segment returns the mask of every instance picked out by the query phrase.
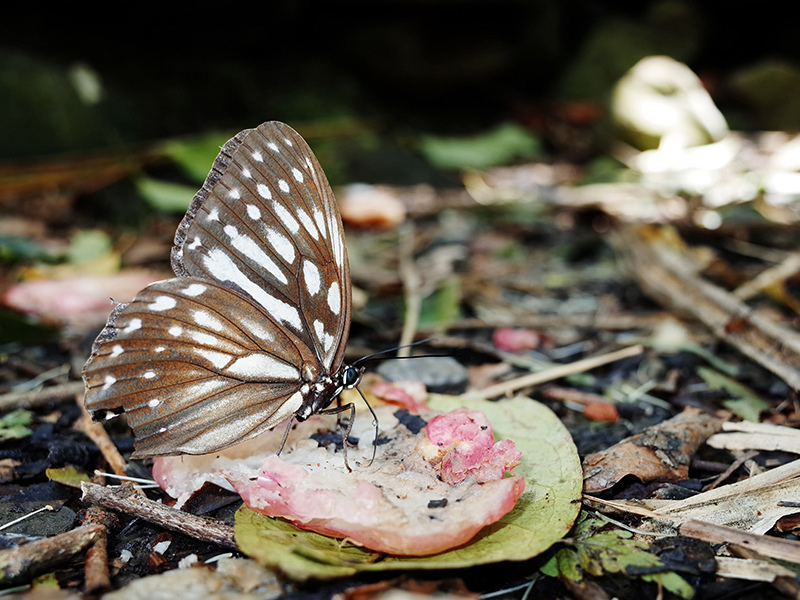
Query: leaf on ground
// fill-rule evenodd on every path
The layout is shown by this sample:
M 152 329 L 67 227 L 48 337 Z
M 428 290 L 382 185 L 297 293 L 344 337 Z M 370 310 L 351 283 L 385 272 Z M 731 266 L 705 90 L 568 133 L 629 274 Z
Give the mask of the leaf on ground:
M 3 416 L 0 420 L 0 440 L 9 440 L 25 438 L 31 435 L 32 431 L 28 426 L 32 421 L 32 416 L 31 412 L 23 409 L 17 409 Z
M 669 570 L 656 555 L 651 552 L 649 546 L 646 542 L 634 539 L 629 531 L 617 529 L 606 529 L 608 521 L 590 517 L 584 512 L 571 533 L 570 544 L 559 549 L 541 569 L 544 574 L 554 577 L 560 575 L 572 581 L 581 581 L 586 574 L 598 577 L 622 573 L 628 576 L 635 576 L 647 581 L 659 582 L 665 589 L 682 598 L 690 598 L 694 592 L 693 588 L 678 574 Z
M 429 407 L 446 413 L 462 406 L 484 412 L 491 423 L 497 440 L 510 438 L 522 452 L 522 462 L 514 471 L 525 478 L 526 488 L 513 510 L 497 522 L 485 528 L 468 544 L 436 555 L 424 557 L 402 557 L 388 556 L 335 539 L 301 529 L 285 521 L 257 514 L 243 506 L 236 514 L 236 540 L 241 550 L 266 566 L 278 568 L 294 580 L 321 579 L 349 576 L 361 571 L 460 568 L 509 560 L 522 561 L 538 555 L 564 536 L 572 526 L 579 510 L 582 485 L 582 473 L 578 454 L 571 437 L 557 416 L 545 406 L 527 398 L 518 398 L 496 402 L 433 394 L 429 399 Z
M 472 137 L 439 137 L 429 136 L 423 139 L 421 149 L 423 153 L 430 162 L 442 169 L 481 169 L 508 164 L 517 157 L 532 158 L 541 153 L 541 144 L 539 139 L 519 126 L 512 124 L 502 124 L 492 130 Z
M 724 401 L 724 406 L 742 419 L 753 422 L 759 422 L 760 413 L 769 410 L 769 404 L 759 397 L 748 387 L 712 369 L 701 367 L 696 370 L 700 376 L 711 389 L 721 390 L 733 397 Z
M 50 468 L 46 470 L 46 476 L 51 480 L 66 486 L 80 489 L 82 482 L 92 482 L 91 478 L 87 473 L 72 466 L 60 468 Z

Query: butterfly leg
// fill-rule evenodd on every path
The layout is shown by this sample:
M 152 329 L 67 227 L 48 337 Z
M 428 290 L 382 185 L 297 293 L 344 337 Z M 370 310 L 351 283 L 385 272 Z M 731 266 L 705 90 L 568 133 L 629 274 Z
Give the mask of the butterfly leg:
M 289 434 L 295 421 L 295 417 L 293 414 L 289 419 L 284 433 L 281 442 L 277 451 L 276 450 L 276 455 L 280 455 L 284 447 L 287 440 Z
M 343 436 L 343 449 L 344 463 L 348 471 L 353 472 L 347 461 L 347 449 L 348 441 L 353 425 L 355 418 L 355 406 L 352 402 L 347 404 L 319 411 L 317 414 L 324 415 L 337 415 L 349 409 L 350 411 L 350 418 L 348 422 L 346 430 Z

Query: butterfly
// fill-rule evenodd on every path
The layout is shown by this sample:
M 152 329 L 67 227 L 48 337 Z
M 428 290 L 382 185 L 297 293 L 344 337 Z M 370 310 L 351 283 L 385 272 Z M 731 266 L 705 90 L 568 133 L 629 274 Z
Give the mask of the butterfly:
M 176 277 L 151 284 L 138 293 L 132 302 L 116 306 L 95 342 L 82 374 L 86 385 L 85 406 L 95 420 L 103 420 L 124 412 L 135 436 L 133 458 L 180 454 L 212 453 L 261 434 L 290 416 L 301 422 L 313 414 L 334 413 L 353 406 L 327 408 L 342 391 L 356 386 L 364 369 L 342 364 L 351 321 L 351 278 L 343 228 L 336 200 L 324 173 L 312 151 L 300 135 L 282 122 L 268 122 L 237 134 L 222 147 L 203 186 L 195 196 L 175 234 L 171 264 Z

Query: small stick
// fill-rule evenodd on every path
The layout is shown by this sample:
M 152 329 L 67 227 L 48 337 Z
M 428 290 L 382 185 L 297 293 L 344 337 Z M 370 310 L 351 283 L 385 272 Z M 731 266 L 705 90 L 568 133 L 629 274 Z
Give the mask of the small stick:
M 791 562 L 796 564 L 800 563 L 800 542 L 768 536 L 754 534 L 735 528 L 692 519 L 682 524 L 679 528 L 679 534 L 701 540 L 714 544 L 727 543 L 744 547 L 765 556 Z
M 91 506 L 79 514 L 81 521 L 86 524 L 95 524 L 103 526 L 103 530 L 96 538 L 87 551 L 84 570 L 85 578 L 85 592 L 90 593 L 106 590 L 111 587 L 108 564 L 108 554 L 107 550 L 108 530 L 118 525 L 117 516 L 98 506 Z
M 47 572 L 56 566 L 62 564 L 81 552 L 105 530 L 102 525 L 92 524 L 82 526 L 68 532 L 27 543 L 14 548 L 0 550 L 0 584 L 7 585 L 27 581 L 40 574 Z
M 471 393 L 470 396 L 485 399 L 496 397 L 515 392 L 519 389 L 536 385 L 574 374 L 584 372 L 609 363 L 641 354 L 644 349 L 642 345 L 635 345 L 617 351 L 602 355 L 591 357 L 568 364 L 554 367 L 541 372 L 533 373 Z
M 229 548 L 237 549 L 232 527 L 218 520 L 193 515 L 153 501 L 138 495 L 133 485 L 125 483 L 117 490 L 82 481 L 81 486 L 83 494 L 81 500 L 89 504 L 98 504 L 107 508 L 136 516 L 171 530 L 180 532 L 196 539 L 213 543 Z
M 106 432 L 102 424 L 94 422 L 86 409 L 83 400 L 83 394 L 80 394 L 76 400 L 81 410 L 82 416 L 77 423 L 77 427 L 85 433 L 98 447 L 114 473 L 121 477 L 125 477 L 126 473 L 127 463 L 126 462 Z M 144 492 L 140 489 L 138 492 L 143 496 Z
M 0 395 L 0 412 L 4 412 L 14 410 L 20 408 L 33 408 L 73 397 L 84 392 L 84 383 L 75 381 L 51 386 L 36 390 L 21 392 L 12 392 Z
M 421 291 L 421 278 L 414 261 L 414 230 L 411 222 L 400 231 L 401 238 L 399 262 L 399 271 L 404 290 L 405 302 L 405 316 L 397 354 L 398 358 L 410 356 L 410 345 L 413 341 L 418 327 L 422 304 Z

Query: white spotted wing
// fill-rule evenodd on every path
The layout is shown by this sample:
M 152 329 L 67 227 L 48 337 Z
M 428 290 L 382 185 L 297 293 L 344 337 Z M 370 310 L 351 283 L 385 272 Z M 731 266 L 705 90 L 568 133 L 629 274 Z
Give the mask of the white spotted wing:
M 281 123 L 271 122 L 242 132 L 225 144 L 176 233 L 171 262 L 177 277 L 147 286 L 130 304 L 117 306 L 94 346 L 84 370 L 87 409 L 98 419 L 124 411 L 136 437 L 136 457 L 182 453 L 197 454 L 215 451 L 259 434 L 295 412 L 300 418 L 326 407 L 342 387 L 339 380 L 350 321 L 350 275 L 340 215 L 327 179 L 308 145 L 293 129 Z

